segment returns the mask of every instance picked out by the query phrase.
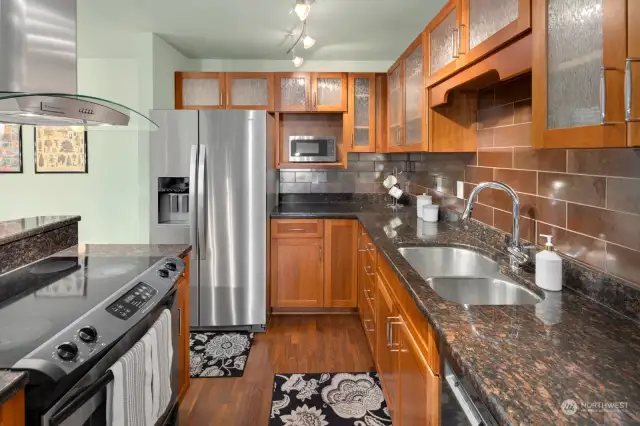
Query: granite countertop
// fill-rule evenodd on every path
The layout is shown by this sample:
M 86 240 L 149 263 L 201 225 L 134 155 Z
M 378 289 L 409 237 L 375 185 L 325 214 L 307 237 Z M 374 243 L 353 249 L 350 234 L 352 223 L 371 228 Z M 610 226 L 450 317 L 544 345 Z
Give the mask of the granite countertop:
M 26 386 L 28 377 L 27 373 L 23 372 L 10 371 L 6 370 L 0 370 L 0 406 L 7 401 L 23 388 Z
M 58 228 L 80 221 L 80 216 L 39 216 L 35 217 L 24 218 L 0 222 L 0 245 L 2 245 Z
M 545 292 L 535 287 L 533 274 L 525 272 L 511 272 L 505 254 L 487 242 L 492 239 L 458 223 L 440 222 L 436 225 L 424 227 L 418 220 L 412 207 L 401 209 L 396 214 L 383 206 L 358 203 L 332 204 L 292 204 L 277 205 L 271 218 L 328 218 L 332 217 L 357 218 L 365 228 L 402 283 L 442 339 L 441 354 L 448 353 L 458 368 L 464 373 L 498 422 L 504 425 L 577 424 L 638 424 L 640 420 L 640 335 L 637 322 L 616 312 L 569 289 L 557 293 Z M 469 248 L 490 256 L 501 263 L 501 271 L 516 281 L 547 297 L 536 306 L 463 306 L 443 299 L 428 285 L 399 253 L 398 248 L 408 246 L 455 246 Z M 561 411 L 562 401 L 572 399 L 579 403 L 627 403 L 624 410 L 605 411 L 594 405 L 589 409 L 580 406 L 574 415 L 568 416 Z M 394 216 L 403 222 L 395 230 L 396 236 L 389 237 L 383 229 Z
M 150 256 L 159 256 L 157 257 L 171 256 L 184 257 L 191 249 L 191 245 L 187 244 L 79 244 L 54 254 L 53 256 L 80 256 L 99 257 Z

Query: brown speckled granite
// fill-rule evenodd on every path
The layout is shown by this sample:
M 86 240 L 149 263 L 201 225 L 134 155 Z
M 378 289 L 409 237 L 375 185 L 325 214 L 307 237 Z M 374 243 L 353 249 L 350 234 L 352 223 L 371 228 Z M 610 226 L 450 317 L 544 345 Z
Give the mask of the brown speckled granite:
M 27 373 L 23 372 L 18 372 L 6 370 L 0 370 L 0 405 L 7 401 L 19 391 L 26 386 L 28 379 Z
M 147 245 L 143 244 L 80 244 L 54 254 L 54 256 L 90 256 L 103 257 L 144 256 L 173 256 L 182 257 L 191 251 L 191 246 L 187 244 L 160 244 L 162 245 L 151 244 Z
M 397 251 L 403 246 L 458 246 L 471 248 L 489 255 L 501 263 L 501 270 L 523 285 L 533 288 L 533 275 L 522 271 L 512 272 L 503 253 L 485 242 L 497 242 L 483 235 L 484 230 L 464 229 L 457 223 L 439 223 L 433 236 L 417 237 L 417 219 L 413 208 L 405 208 L 394 214 L 380 206 L 351 204 L 345 208 L 345 217 L 357 216 L 404 286 L 441 337 L 441 351 L 451 355 L 456 365 L 467 377 L 498 422 L 503 425 L 602 424 L 640 424 L 640 337 L 638 323 L 569 289 L 559 293 L 546 293 L 546 300 L 535 306 L 464 306 L 441 299 Z M 570 398 L 579 403 L 612 402 L 628 402 L 626 412 L 597 412 L 579 408 L 575 415 L 567 416 L 560 410 L 561 402 Z M 313 208 L 293 205 L 278 205 L 271 217 L 313 217 Z M 394 238 L 388 238 L 382 228 L 395 216 L 403 220 Z M 318 217 L 340 217 L 336 212 L 329 216 L 316 204 Z M 346 211 L 351 207 L 357 211 Z
M 49 231 L 58 228 L 66 226 L 80 221 L 80 216 L 39 216 L 35 217 L 24 218 L 0 222 L 0 245 L 5 244 Z
M 0 245 L 0 274 L 7 272 L 33 262 L 74 245 L 78 244 L 78 228 L 77 221 L 51 230 L 45 230 L 40 233 L 31 233 L 22 239 L 16 240 Z

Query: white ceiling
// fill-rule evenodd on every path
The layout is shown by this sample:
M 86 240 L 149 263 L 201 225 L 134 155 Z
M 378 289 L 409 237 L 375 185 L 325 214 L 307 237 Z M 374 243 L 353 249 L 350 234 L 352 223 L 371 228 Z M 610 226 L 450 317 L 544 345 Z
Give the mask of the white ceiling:
M 158 34 L 189 58 L 262 59 L 287 59 L 285 53 L 293 42 L 287 35 L 301 24 L 296 14 L 289 14 L 295 0 L 79 0 L 78 16 L 79 28 L 79 54 L 89 56 L 92 49 L 102 47 L 111 40 L 116 43 L 125 33 L 150 32 Z M 447 0 L 317 0 L 307 20 L 308 33 L 317 40 L 316 46 L 304 53 L 305 59 L 320 60 L 346 60 L 367 61 L 396 59 L 444 4 Z

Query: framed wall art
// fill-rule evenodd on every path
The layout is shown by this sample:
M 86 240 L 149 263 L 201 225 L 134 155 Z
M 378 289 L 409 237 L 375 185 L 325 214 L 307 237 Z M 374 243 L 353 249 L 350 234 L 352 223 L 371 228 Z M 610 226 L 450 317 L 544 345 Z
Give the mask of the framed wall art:
M 20 125 L 8 124 L 0 123 L 0 173 L 23 173 L 22 160 L 22 133 Z
M 87 133 L 84 127 L 36 127 L 35 132 L 35 173 L 88 173 L 87 138 Z

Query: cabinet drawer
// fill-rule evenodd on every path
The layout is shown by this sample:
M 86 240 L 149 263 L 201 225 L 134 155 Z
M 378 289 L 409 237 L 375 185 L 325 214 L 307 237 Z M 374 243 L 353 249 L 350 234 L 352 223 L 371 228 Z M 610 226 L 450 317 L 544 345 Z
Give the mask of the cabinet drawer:
M 277 220 L 272 220 L 271 227 L 271 238 L 319 238 L 323 237 L 323 219 L 279 219 Z

